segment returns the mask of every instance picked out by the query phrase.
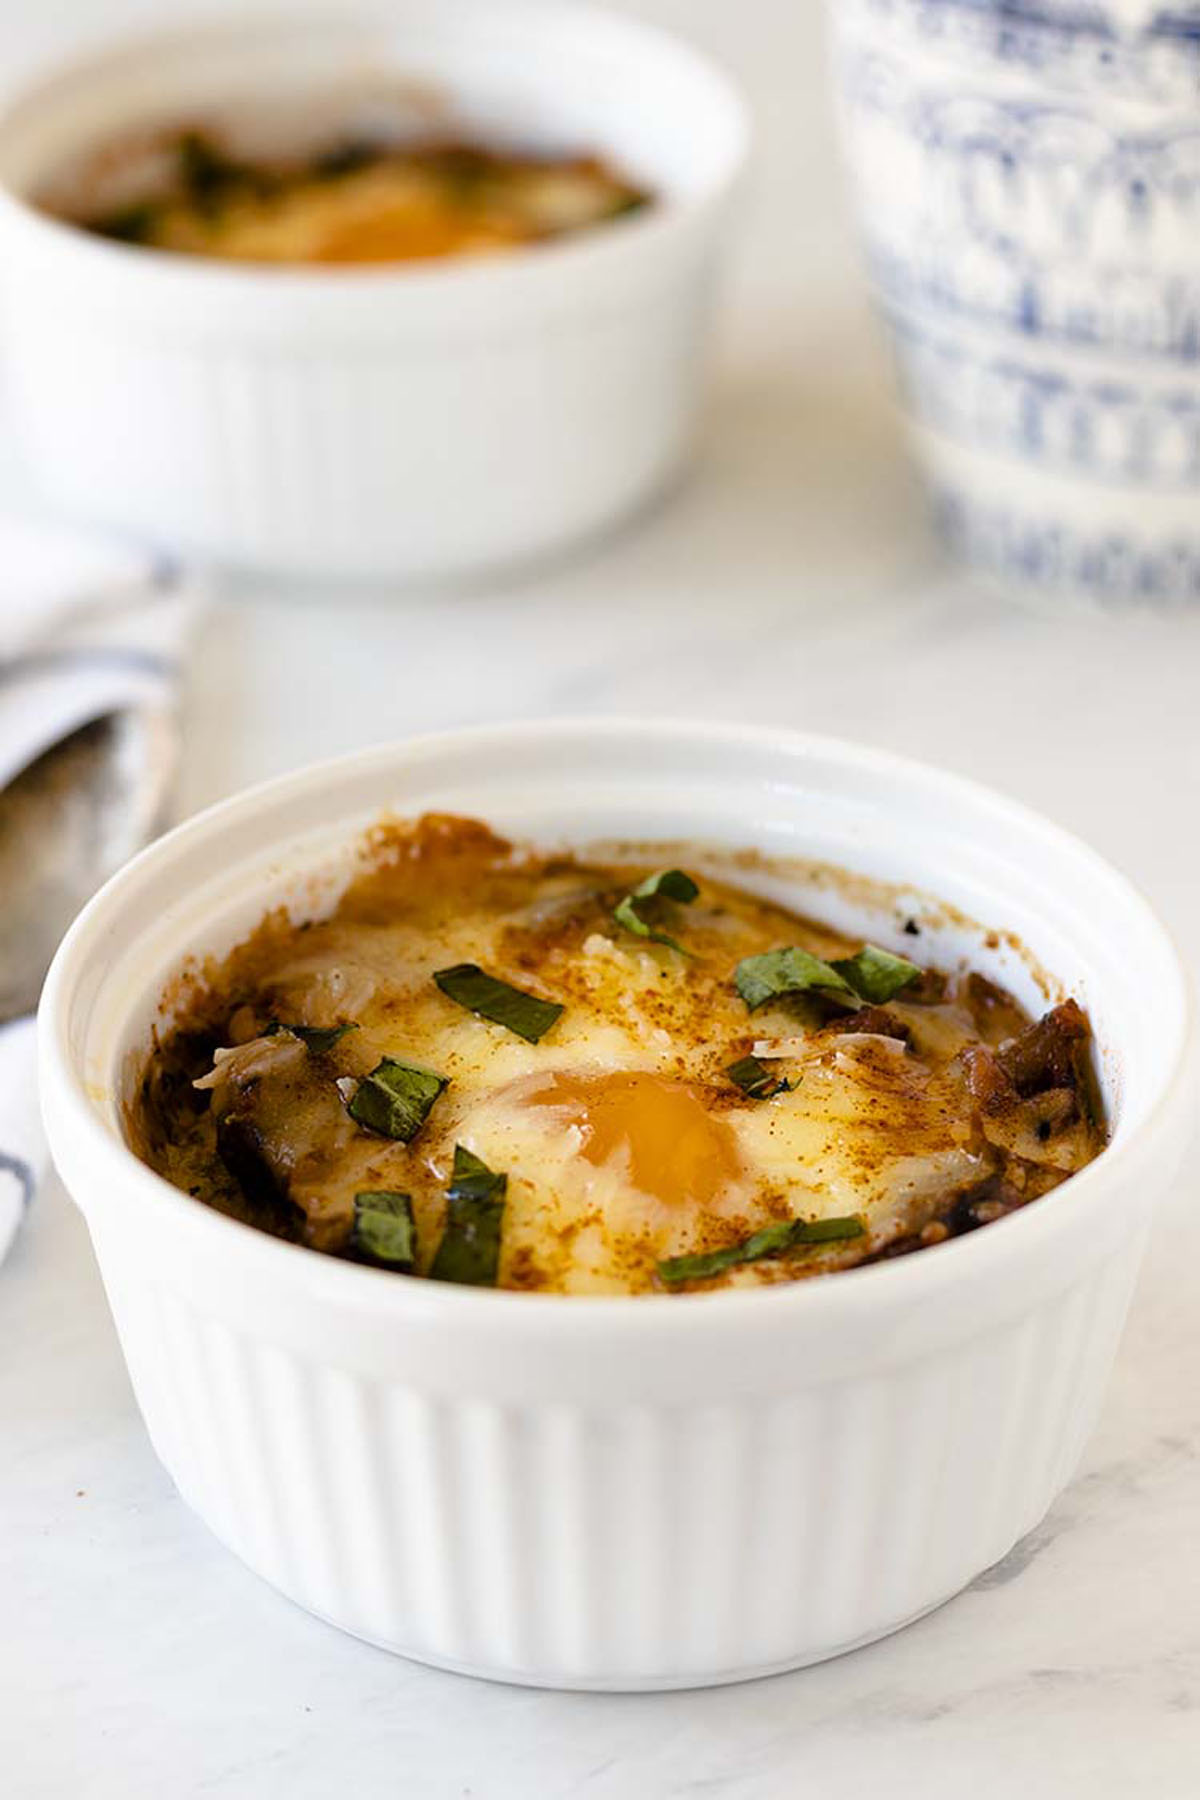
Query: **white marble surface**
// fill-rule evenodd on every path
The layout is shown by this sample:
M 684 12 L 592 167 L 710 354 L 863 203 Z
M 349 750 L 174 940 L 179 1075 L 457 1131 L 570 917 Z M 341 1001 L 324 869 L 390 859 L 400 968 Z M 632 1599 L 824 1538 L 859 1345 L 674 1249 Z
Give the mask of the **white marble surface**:
M 1105 1413 L 1079 1476 L 1039 1531 L 967 1594 L 895 1639 L 821 1668 L 719 1693 L 632 1697 L 559 1696 L 477 1684 L 393 1660 L 308 1619 L 241 1570 L 184 1509 L 150 1451 L 135 1412 L 82 1223 L 56 1188 L 45 1193 L 0 1283 L 0 1791 L 16 1800 L 127 1800 L 150 1794 L 265 1800 L 404 1793 L 425 1800 L 625 1800 L 701 1794 L 743 1800 L 921 1794 L 923 1800 L 1192 1798 L 1200 1789 L 1200 1340 L 1193 1298 L 1200 1241 L 1188 1185 L 1153 1247 Z M 707 41 L 743 71 L 762 118 L 763 160 L 741 243 L 714 402 L 696 469 L 686 486 L 620 540 L 531 580 L 449 597 L 226 590 L 212 613 L 189 693 L 181 811 L 305 760 L 413 729 L 550 712 L 648 711 L 794 722 L 941 759 L 1038 804 L 1133 870 L 1186 942 L 1200 892 L 1200 618 L 1065 619 L 1005 609 L 940 568 L 925 536 L 882 393 L 883 367 L 859 298 L 829 137 L 814 0 L 641 0 L 638 8 Z M 66 0 L 40 17 L 2 0 L 0 58 L 11 74 L 29 54 L 116 17 L 154 14 L 154 1 Z

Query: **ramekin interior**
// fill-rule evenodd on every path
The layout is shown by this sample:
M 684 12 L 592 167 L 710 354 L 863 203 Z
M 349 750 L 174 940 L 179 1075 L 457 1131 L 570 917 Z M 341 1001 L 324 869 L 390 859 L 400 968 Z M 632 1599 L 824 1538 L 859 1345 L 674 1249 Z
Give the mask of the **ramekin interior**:
M 746 111 L 731 84 L 699 54 L 655 29 L 599 9 L 534 0 L 399 0 L 390 8 L 208 24 L 149 34 L 77 61 L 19 95 L 0 115 L 0 193 L 48 230 L 82 237 L 32 207 L 32 197 L 65 165 L 132 127 L 166 125 L 204 116 L 237 115 L 239 104 L 345 90 L 349 101 L 390 75 L 442 97 L 448 120 L 532 144 L 602 151 L 655 191 L 661 204 L 620 224 L 616 234 L 654 231 L 724 192 L 744 158 L 748 133 Z M 344 286 L 347 281 L 455 282 L 492 274 L 515 258 L 349 271 L 224 269 L 242 282 L 296 280 Z M 126 247 L 88 238 L 90 252 L 135 263 L 143 280 L 149 267 L 195 270 L 190 260 L 144 252 L 133 259 Z M 603 247 L 613 230 L 540 248 L 536 261 Z
M 748 729 L 612 721 L 530 725 L 459 733 L 371 751 L 268 784 L 204 814 L 162 840 L 112 880 L 71 929 L 47 981 L 42 1010 L 43 1064 L 52 1133 L 87 1145 L 108 1204 L 182 1208 L 194 1228 L 224 1233 L 230 1254 L 304 1259 L 322 1270 L 312 1279 L 347 1282 L 375 1305 L 510 1304 L 578 1309 L 579 1301 L 509 1295 L 413 1294 L 431 1284 L 397 1283 L 256 1234 L 182 1196 L 135 1160 L 121 1140 L 120 1107 L 148 1041 L 164 986 L 187 959 L 223 953 L 277 902 L 311 914 L 328 905 L 351 869 L 353 844 L 362 827 L 388 810 L 404 816 L 427 808 L 475 814 L 524 839 L 547 844 L 679 839 L 831 864 L 896 888 L 878 903 L 797 872 L 782 878 L 747 872 L 746 883 L 786 895 L 803 909 L 902 948 L 905 917 L 923 920 L 922 955 L 945 966 L 962 959 L 1014 986 L 1033 1007 L 1047 1002 L 1036 965 L 1089 1008 L 1114 1138 L 1102 1157 L 1055 1194 L 996 1226 L 900 1262 L 870 1266 L 815 1285 L 703 1297 L 708 1305 L 830 1305 L 866 1281 L 928 1287 L 971 1259 L 993 1258 L 1041 1233 L 1047 1246 L 1082 1207 L 1120 1207 L 1119 1165 L 1135 1181 L 1148 1143 L 1179 1130 L 1190 1029 L 1189 989 L 1178 956 L 1152 911 L 1129 883 L 1077 840 L 1014 803 L 960 779 L 874 751 L 825 740 Z M 686 1312 L 671 1298 L 585 1301 L 581 1307 Z

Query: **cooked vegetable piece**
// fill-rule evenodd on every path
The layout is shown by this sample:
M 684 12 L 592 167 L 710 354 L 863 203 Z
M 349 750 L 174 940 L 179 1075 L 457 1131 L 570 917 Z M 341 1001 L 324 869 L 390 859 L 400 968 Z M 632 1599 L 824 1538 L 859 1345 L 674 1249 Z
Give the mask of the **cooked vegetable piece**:
M 823 1035 L 865 1034 L 892 1038 L 907 1044 L 912 1038 L 912 1027 L 882 1006 L 868 1005 L 849 1013 L 836 1014 L 820 1028 Z
M 494 1286 L 497 1280 L 507 1175 L 492 1171 L 485 1163 L 462 1145 L 455 1145 L 451 1182 L 447 1190 L 447 1208 L 444 1234 L 430 1270 L 430 1278 L 465 1285 Z
M 649 902 L 662 898 L 683 904 L 690 904 L 698 897 L 699 889 L 694 879 L 676 868 L 657 872 L 645 878 L 615 907 L 613 917 L 618 924 L 635 935 L 665 946 L 685 956 L 691 954 L 676 939 L 652 926 L 642 915 L 642 908 Z
M 1068 1000 L 1054 1008 L 1000 1048 L 995 1058 L 998 1064 L 1020 1095 L 1029 1095 L 1047 1088 L 1078 1085 L 1081 1076 L 1080 1051 L 1087 1044 L 1090 1034 L 1087 1018 L 1075 1000 Z
M 960 983 L 960 1000 L 971 1016 L 977 1032 L 984 1042 L 994 1047 L 1008 1038 L 1018 1036 L 1030 1021 L 1009 993 L 976 971 L 969 971 Z
M 385 1057 L 372 1072 L 360 1080 L 347 1109 L 356 1123 L 383 1136 L 409 1143 L 417 1135 L 435 1102 L 448 1084 L 448 1079 L 424 1067 Z
M 347 1034 L 359 1028 L 353 1023 L 345 1023 L 332 1027 L 314 1027 L 298 1024 L 273 1021 L 262 1034 L 268 1037 L 286 1032 L 300 1039 L 311 1054 L 316 1055 L 326 1054 Z
M 805 1246 L 853 1239 L 863 1234 L 863 1224 L 858 1217 L 835 1217 L 815 1220 L 781 1221 L 762 1228 L 740 1243 L 710 1252 L 676 1257 L 659 1262 L 657 1270 L 660 1279 L 668 1285 L 714 1277 L 733 1267 L 779 1255 Z
M 565 1010 L 562 1005 L 543 1000 L 490 975 L 474 963 L 462 963 L 435 973 L 433 978 L 440 990 L 460 1006 L 491 1022 L 501 1025 L 528 1042 L 537 1043 L 555 1023 Z
M 725 1072 L 731 1081 L 749 1098 L 763 1100 L 768 1099 L 781 1092 L 788 1091 L 790 1085 L 786 1080 L 776 1077 L 756 1056 L 748 1055 L 728 1067 Z
M 875 1005 L 884 1003 L 922 975 L 916 965 L 869 944 L 852 958 L 828 962 L 798 947 L 789 946 L 744 959 L 737 967 L 734 978 L 737 991 L 751 1010 L 788 995 L 814 991 L 843 1005 L 856 1006 L 861 999 Z
M 1003 1174 L 993 1173 L 958 1197 L 947 1217 L 950 1235 L 961 1235 L 993 1222 L 1024 1205 L 1024 1196 L 1014 1188 Z
M 371 1260 L 408 1274 L 415 1266 L 416 1236 L 411 1197 L 406 1193 L 387 1190 L 372 1190 L 356 1193 L 354 1200 L 354 1219 L 350 1242 L 352 1247 Z

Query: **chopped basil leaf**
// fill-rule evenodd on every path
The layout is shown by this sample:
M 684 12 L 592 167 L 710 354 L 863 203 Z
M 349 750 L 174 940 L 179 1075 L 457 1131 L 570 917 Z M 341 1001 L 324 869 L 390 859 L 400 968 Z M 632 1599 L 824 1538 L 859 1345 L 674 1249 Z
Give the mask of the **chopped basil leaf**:
M 672 1258 L 658 1263 L 658 1276 L 669 1285 L 689 1280 L 709 1278 L 722 1273 L 732 1267 L 778 1254 L 788 1247 L 791 1240 L 792 1223 L 784 1221 L 761 1229 L 740 1243 L 710 1252 Z
M 226 190 L 243 177 L 243 170 L 220 150 L 210 138 L 200 131 L 186 131 L 178 140 L 178 151 L 180 179 L 186 199 L 205 215 L 211 213 Z
M 820 991 L 854 1004 L 858 998 L 846 979 L 835 967 L 803 949 L 792 946 L 745 958 L 738 964 L 734 978 L 738 993 L 752 1011 L 774 999 L 803 992 Z
M 434 973 L 433 978 L 440 990 L 462 1007 L 489 1021 L 505 1027 L 527 1042 L 537 1043 L 565 1011 L 562 1005 L 540 999 L 488 974 L 474 963 L 463 963 Z
M 905 959 L 868 944 L 853 957 L 827 962 L 798 947 L 789 947 L 746 958 L 736 968 L 734 980 L 737 991 L 752 1011 L 771 1000 L 802 992 L 818 992 L 844 1004 L 857 1005 L 859 1001 L 882 1005 L 920 977 L 922 970 Z
M 640 904 L 661 897 L 683 904 L 689 904 L 697 898 L 700 890 L 694 880 L 684 872 L 675 868 L 651 874 L 640 883 L 615 908 L 613 916 L 618 924 L 635 935 L 665 946 L 685 956 L 690 954 L 676 939 L 652 927 L 641 915 Z
M 350 174 L 356 173 L 380 160 L 380 148 L 368 139 L 351 137 L 335 144 L 315 157 L 309 165 L 308 173 L 315 179 L 335 179 Z
M 407 1193 L 380 1190 L 357 1193 L 354 1198 L 354 1218 L 350 1241 L 352 1246 L 370 1259 L 404 1273 L 411 1272 L 415 1264 L 416 1237 L 411 1198 Z
M 631 891 L 630 899 L 642 899 L 660 896 L 685 904 L 691 904 L 699 895 L 699 887 L 692 877 L 677 869 L 669 869 L 649 875 Z
M 334 1027 L 320 1028 L 298 1024 L 273 1021 L 266 1029 L 264 1036 L 271 1036 L 286 1032 L 300 1039 L 311 1054 L 318 1055 L 327 1053 L 348 1033 L 359 1028 L 353 1023 L 344 1023 Z
M 144 244 L 149 241 L 160 220 L 162 208 L 154 202 L 147 201 L 133 204 L 106 216 L 94 228 L 102 235 L 127 244 Z
M 823 1218 L 800 1222 L 792 1241 L 798 1246 L 853 1239 L 863 1234 L 865 1227 L 857 1216 Z
M 748 1098 L 766 1100 L 781 1092 L 789 1091 L 790 1085 L 786 1080 L 775 1077 L 767 1066 L 753 1055 L 748 1055 L 726 1068 L 725 1074 Z
M 711 1278 L 731 1268 L 771 1257 L 808 1245 L 853 1239 L 863 1234 L 863 1224 L 857 1216 L 811 1220 L 779 1221 L 759 1230 L 740 1243 L 709 1252 L 668 1259 L 659 1263 L 657 1271 L 660 1279 L 668 1285 L 677 1285 L 687 1281 Z
M 648 925 L 637 913 L 633 899 L 627 896 L 614 910 L 613 917 L 616 923 L 633 934 L 666 947 L 683 956 L 691 954 L 677 939 Z
M 492 1171 L 484 1162 L 462 1146 L 456 1144 L 451 1180 L 448 1191 L 445 1231 L 430 1270 L 430 1278 L 464 1285 L 495 1286 L 497 1278 L 507 1175 Z
M 883 1005 L 919 978 L 923 971 L 906 959 L 869 944 L 852 958 L 839 960 L 831 965 L 867 1004 Z
M 423 1124 L 436 1100 L 448 1084 L 448 1079 L 420 1066 L 385 1057 L 372 1072 L 359 1081 L 348 1107 L 349 1114 L 358 1124 L 383 1136 L 410 1143 Z
M 471 1200 L 504 1198 L 508 1176 L 491 1170 L 483 1161 L 462 1145 L 456 1145 L 450 1184 L 446 1192 L 450 1200 L 467 1199 Z

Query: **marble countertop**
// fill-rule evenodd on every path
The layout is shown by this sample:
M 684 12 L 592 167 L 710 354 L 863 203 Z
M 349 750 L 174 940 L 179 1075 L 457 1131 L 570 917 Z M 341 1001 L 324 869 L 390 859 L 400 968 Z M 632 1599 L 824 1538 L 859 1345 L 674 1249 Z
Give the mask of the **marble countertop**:
M 950 1605 L 891 1640 L 819 1668 L 719 1692 L 636 1697 L 559 1695 L 479 1684 L 391 1659 L 304 1616 L 240 1568 L 189 1514 L 155 1461 L 135 1411 L 82 1222 L 51 1184 L 0 1278 L 0 1790 L 18 1800 L 126 1800 L 145 1794 L 300 1800 L 404 1792 L 428 1800 L 623 1800 L 704 1794 L 738 1800 L 918 1793 L 926 1800 L 1142 1796 L 1183 1800 L 1200 1790 L 1200 1338 L 1193 1299 L 1200 1231 L 1183 1198 L 1167 1213 L 1152 1249 L 1104 1414 L 1078 1477 L 1034 1535 Z M 1132 870 L 1189 947 L 1200 893 L 1200 616 L 1064 617 L 1018 610 L 969 589 L 930 546 L 886 402 L 886 371 L 860 295 L 827 119 L 816 6 L 644 0 L 636 7 L 708 43 L 741 70 L 761 116 L 762 158 L 738 251 L 712 404 L 691 478 L 622 537 L 536 577 L 458 594 L 376 594 L 223 585 L 211 611 L 188 691 L 181 813 L 300 762 L 415 730 L 519 716 L 622 711 L 769 721 L 831 731 L 946 762 L 1038 805 Z M 75 0 L 45 18 L 0 21 L 8 69 L 62 37 L 153 12 L 151 1 Z

